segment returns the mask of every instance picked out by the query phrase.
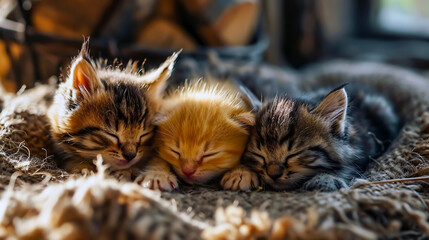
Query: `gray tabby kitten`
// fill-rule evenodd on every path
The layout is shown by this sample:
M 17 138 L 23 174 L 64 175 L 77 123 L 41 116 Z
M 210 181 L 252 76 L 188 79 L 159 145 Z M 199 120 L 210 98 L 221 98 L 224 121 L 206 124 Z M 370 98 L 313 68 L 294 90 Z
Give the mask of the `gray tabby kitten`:
M 275 190 L 294 190 L 300 188 L 307 190 L 333 191 L 347 187 L 352 179 L 360 175 L 366 168 L 370 160 L 378 157 L 384 152 L 399 131 L 400 121 L 391 104 L 383 97 L 374 93 L 370 93 L 369 89 L 362 89 L 358 90 L 349 85 L 347 91 L 344 86 L 334 90 L 327 95 L 316 92 L 304 99 L 276 98 L 271 102 L 266 103 L 257 113 L 255 127 L 252 132 L 241 165 L 224 176 L 221 183 L 225 189 L 238 190 L 248 190 L 259 185 L 258 177 L 265 184 Z M 351 93 L 350 100 L 347 93 Z

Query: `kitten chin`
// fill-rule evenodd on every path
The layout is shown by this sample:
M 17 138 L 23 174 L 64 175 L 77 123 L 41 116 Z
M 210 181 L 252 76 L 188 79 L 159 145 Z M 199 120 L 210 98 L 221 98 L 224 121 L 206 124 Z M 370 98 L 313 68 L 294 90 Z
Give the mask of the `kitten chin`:
M 199 170 L 195 172 L 192 176 L 187 176 L 183 173 L 181 168 L 176 167 L 172 166 L 176 174 L 183 180 L 187 183 L 190 184 L 205 184 L 209 183 L 213 180 L 218 178 L 226 172 L 226 170 Z M 238 160 L 235 164 L 236 165 L 238 164 Z
M 121 69 L 94 63 L 88 55 L 88 42 L 85 42 L 80 53 L 71 63 L 70 72 L 65 81 L 60 84 L 48 114 L 50 119 L 52 135 L 55 141 L 56 153 L 55 153 L 58 164 L 69 172 L 78 173 L 84 169 L 95 170 L 93 161 L 99 153 L 105 162 L 110 165 L 112 169 L 127 169 L 152 155 L 153 126 L 152 121 L 154 115 L 159 109 L 161 94 L 165 87 L 165 82 L 171 73 L 177 55 L 176 53 L 157 69 L 141 74 L 136 64 L 131 64 Z
M 269 175 L 265 174 L 261 174 L 260 177 L 263 182 L 272 189 L 278 191 L 290 191 L 295 190 L 301 188 L 306 181 L 310 179 L 312 175 L 316 175 L 316 173 L 311 174 L 307 174 L 301 173 L 300 174 L 295 176 L 290 176 L 286 171 L 284 175 L 284 176 L 281 177 L 277 179 L 272 179 Z
M 233 85 L 221 82 L 216 83 L 199 81 L 192 81 L 172 92 L 166 97 L 162 113 L 155 122 L 158 128 L 156 140 L 160 157 L 171 165 L 175 172 L 186 182 L 192 184 L 199 184 L 206 183 L 222 174 L 237 165 L 244 150 L 248 139 L 249 130 L 253 124 L 254 118 L 249 105 L 243 100 L 242 96 Z
M 334 90 L 325 96 L 316 96 L 306 99 L 277 98 L 263 106 L 256 116 L 255 128 L 252 130 L 242 163 L 250 171 L 254 171 L 265 184 L 275 190 L 292 190 L 300 188 L 307 190 L 333 191 L 343 187 L 347 187 L 352 179 L 360 176 L 366 168 L 371 159 L 375 159 L 383 153 L 399 132 L 399 117 L 394 113 L 392 105 L 383 97 L 375 93 L 359 91 L 358 86 L 350 90 L 351 95 L 350 100 L 344 86 Z M 232 182 L 233 180 L 242 181 L 239 177 L 244 174 L 225 174 L 230 179 L 223 179 L 222 182 Z M 250 186 L 250 183 L 242 183 L 242 186 Z M 223 185 L 227 189 L 232 189 L 231 186 Z

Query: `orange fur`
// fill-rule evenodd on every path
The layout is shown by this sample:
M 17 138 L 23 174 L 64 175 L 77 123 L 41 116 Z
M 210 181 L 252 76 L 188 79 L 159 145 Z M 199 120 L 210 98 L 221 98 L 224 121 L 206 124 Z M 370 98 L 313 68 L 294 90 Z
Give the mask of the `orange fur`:
M 188 83 L 170 94 L 165 100 L 165 104 L 162 111 L 164 115 L 156 124 L 158 126 L 157 141 L 160 157 L 169 163 L 180 177 L 190 183 L 204 183 L 232 168 L 238 164 L 246 145 L 249 133 L 249 129 L 253 124 L 254 118 L 245 102 L 233 86 L 225 83 L 204 82 L 200 80 Z M 196 171 L 191 175 L 186 176 L 185 171 Z
M 164 89 L 167 79 L 171 73 L 177 53 L 168 59 L 158 68 L 143 74 L 130 65 L 123 69 L 102 66 L 94 64 L 89 58 L 85 42 L 81 53 L 72 63 L 69 75 L 65 82 L 60 85 L 52 105 L 48 113 L 51 123 L 52 136 L 56 142 L 57 151 L 56 155 L 61 155 L 59 165 L 71 172 L 81 172 L 81 170 L 94 168 L 92 162 L 98 154 L 102 155 L 104 161 L 116 170 L 129 168 L 139 162 L 152 156 L 153 119 L 160 107 L 161 94 Z

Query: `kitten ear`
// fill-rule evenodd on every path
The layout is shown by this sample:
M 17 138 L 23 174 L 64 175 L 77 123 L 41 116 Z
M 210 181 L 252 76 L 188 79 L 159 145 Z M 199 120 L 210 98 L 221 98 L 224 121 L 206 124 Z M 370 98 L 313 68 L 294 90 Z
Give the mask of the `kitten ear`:
M 246 130 L 248 133 L 248 129 L 254 126 L 255 124 L 255 118 L 254 114 L 253 114 L 249 112 L 245 112 L 237 115 L 232 116 L 232 119 L 236 122 L 243 126 Z
M 71 69 L 71 76 L 70 76 L 72 83 L 73 88 L 77 90 L 82 94 L 85 95 L 94 93 L 98 88 L 102 87 L 102 83 L 98 78 L 93 67 L 90 62 L 80 56 L 73 62 Z
M 344 87 L 337 89 L 328 94 L 312 112 L 319 114 L 328 121 L 334 132 L 343 133 L 345 128 L 347 109 L 348 103 L 347 94 Z
M 173 70 L 174 64 L 178 56 L 181 51 L 175 53 L 166 60 L 161 66 L 156 69 L 149 72 L 140 77 L 142 82 L 148 85 L 147 92 L 146 91 L 147 96 L 147 100 L 149 105 L 153 112 L 157 112 L 160 107 L 160 103 L 162 100 L 162 93 L 165 89 L 167 85 L 166 81 L 170 76 Z
M 172 55 L 162 64 L 156 69 L 149 72 L 140 77 L 141 81 L 149 85 L 148 93 L 151 94 L 159 94 L 165 89 L 166 85 L 166 80 L 170 77 L 174 67 L 175 62 L 177 58 L 181 51 L 181 50 Z
M 260 100 L 240 81 L 238 79 L 234 79 L 233 81 L 237 86 L 243 100 L 250 109 L 252 109 L 252 112 L 257 112 L 260 108 L 262 104 Z
M 73 61 L 70 72 L 70 78 L 72 86 L 76 90 L 83 95 L 91 94 L 99 88 L 102 87 L 102 83 L 98 78 L 96 74 L 95 70 L 89 60 L 88 45 L 88 41 L 85 41 L 82 46 L 79 56 Z

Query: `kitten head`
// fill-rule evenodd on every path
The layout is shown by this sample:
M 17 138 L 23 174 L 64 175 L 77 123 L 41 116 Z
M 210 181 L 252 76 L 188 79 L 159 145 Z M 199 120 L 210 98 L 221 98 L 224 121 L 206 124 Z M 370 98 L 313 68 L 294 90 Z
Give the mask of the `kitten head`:
M 348 134 L 352 134 L 346 120 L 347 108 L 348 101 L 346 91 L 341 88 L 333 91 L 327 96 L 314 108 L 306 103 L 286 98 L 277 98 L 273 101 L 263 106 L 256 116 L 256 123 L 251 135 L 244 157 L 243 162 L 258 172 L 264 182 L 276 190 L 289 190 L 297 188 L 305 181 L 319 173 L 338 170 L 341 166 L 342 159 L 347 159 L 346 155 L 354 154 L 353 149 L 349 149 L 345 143 Z
M 53 136 L 61 149 L 70 154 L 75 158 L 80 158 L 84 161 L 91 161 L 100 153 L 104 160 L 114 169 L 122 169 L 127 168 L 141 160 L 151 147 L 150 140 L 153 134 L 153 127 L 151 123 L 155 114 L 159 109 L 159 102 L 161 98 L 161 93 L 164 89 L 166 80 L 171 73 L 177 55 L 176 53 L 157 69 L 151 71 L 143 75 L 130 65 L 124 69 L 99 66 L 89 59 L 86 42 L 80 54 L 72 63 L 70 73 L 65 82 L 60 85 L 49 113 L 52 127 Z
M 170 163 L 177 174 L 187 182 L 199 184 L 204 183 L 232 168 L 238 164 L 247 142 L 250 128 L 254 123 L 254 117 L 249 108 L 241 98 L 239 93 L 224 84 L 212 84 L 196 81 L 182 87 L 168 97 L 164 117 L 157 122 L 158 130 L 157 138 L 159 145 L 160 157 Z

